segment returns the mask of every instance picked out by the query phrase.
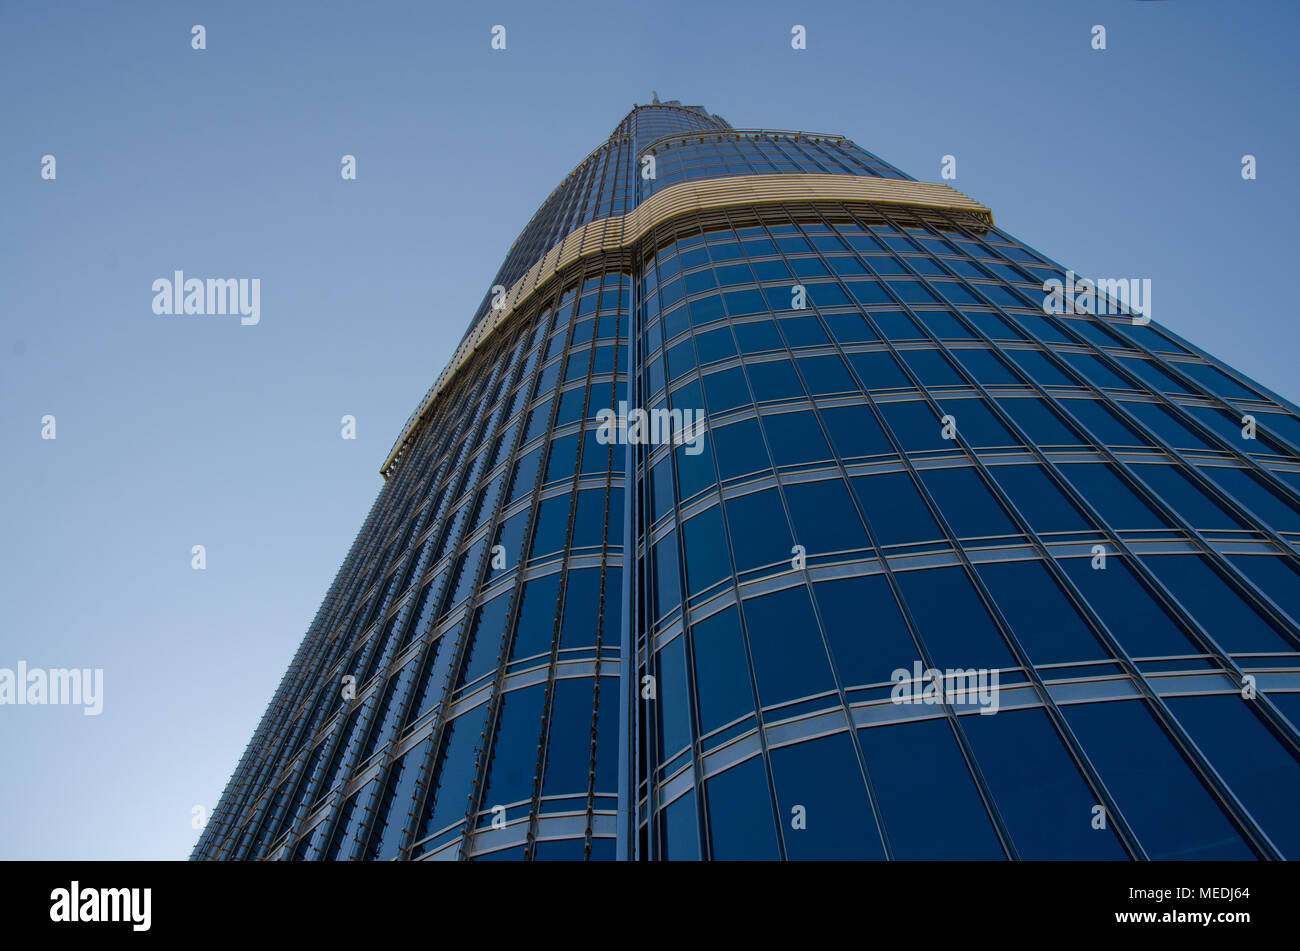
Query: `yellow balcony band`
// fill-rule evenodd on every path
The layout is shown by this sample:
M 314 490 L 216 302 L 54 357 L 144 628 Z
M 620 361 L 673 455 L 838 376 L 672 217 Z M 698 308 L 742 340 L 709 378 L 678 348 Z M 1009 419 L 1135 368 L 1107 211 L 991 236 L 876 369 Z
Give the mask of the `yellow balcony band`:
M 434 403 L 475 351 L 550 278 L 585 257 L 632 249 L 652 229 L 678 217 L 720 208 L 790 202 L 833 202 L 886 204 L 962 212 L 992 227 L 991 210 L 945 184 L 862 176 L 810 174 L 785 174 L 720 178 L 676 184 L 657 193 L 627 214 L 598 220 L 577 228 L 541 258 L 507 290 L 501 307 L 490 310 L 464 339 L 400 433 L 380 472 L 387 479 Z

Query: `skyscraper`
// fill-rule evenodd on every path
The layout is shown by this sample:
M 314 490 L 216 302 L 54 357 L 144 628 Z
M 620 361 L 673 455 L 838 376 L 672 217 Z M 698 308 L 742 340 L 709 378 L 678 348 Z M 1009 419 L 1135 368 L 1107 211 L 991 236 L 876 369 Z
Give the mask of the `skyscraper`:
M 1150 285 L 1081 280 L 996 227 L 990 210 L 946 185 L 919 182 L 840 136 L 736 128 L 699 106 L 640 105 L 549 196 L 515 242 L 451 361 L 398 435 L 375 503 L 193 853 L 199 859 L 1300 858 L 1294 790 L 1300 787 L 1300 422 L 1295 407 L 1148 319 Z

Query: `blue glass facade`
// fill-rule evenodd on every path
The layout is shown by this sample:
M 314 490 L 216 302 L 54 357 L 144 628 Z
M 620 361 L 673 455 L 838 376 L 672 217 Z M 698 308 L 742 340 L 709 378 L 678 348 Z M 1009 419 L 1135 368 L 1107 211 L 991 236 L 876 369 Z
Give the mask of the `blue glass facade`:
M 204 859 L 1150 859 L 1300 857 L 1293 792 L 1300 777 L 1300 421 L 1296 408 L 1153 322 L 1045 311 L 1043 285 L 1064 269 L 995 227 L 949 207 L 777 196 L 673 212 L 632 242 L 568 261 L 525 296 L 422 413 L 193 855 Z M 841 137 L 735 129 L 697 106 L 639 106 L 544 203 L 510 251 L 495 283 L 509 287 L 576 228 L 627 214 L 677 185 L 748 176 L 850 176 L 912 183 L 912 179 Z M 702 410 L 708 425 L 699 446 L 606 444 L 597 415 L 622 403 L 651 410 Z M 930 669 L 983 678 L 977 694 L 922 694 Z M 489 293 L 469 331 L 493 312 Z

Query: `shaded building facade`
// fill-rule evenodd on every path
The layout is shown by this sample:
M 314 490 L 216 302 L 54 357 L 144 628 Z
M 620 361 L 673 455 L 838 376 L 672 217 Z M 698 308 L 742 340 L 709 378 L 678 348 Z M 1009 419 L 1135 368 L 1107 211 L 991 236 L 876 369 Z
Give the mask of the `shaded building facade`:
M 1044 281 L 1068 279 L 1061 267 L 996 227 L 990 210 L 943 184 L 918 182 L 842 137 L 736 128 L 701 107 L 658 102 L 635 108 L 549 197 L 516 240 L 454 357 L 409 419 L 383 466 L 384 486 L 194 851 L 195 859 L 1135 859 L 1300 858 L 1293 792 L 1300 780 L 1300 422 L 1295 407 L 1153 322 L 1044 307 Z M 701 412 L 701 430 L 656 444 L 604 439 L 600 419 L 623 407 Z

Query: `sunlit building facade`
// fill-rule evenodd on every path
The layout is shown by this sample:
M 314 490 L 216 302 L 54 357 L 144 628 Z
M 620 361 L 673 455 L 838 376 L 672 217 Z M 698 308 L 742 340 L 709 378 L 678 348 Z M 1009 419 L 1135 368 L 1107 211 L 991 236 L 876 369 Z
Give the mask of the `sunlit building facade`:
M 384 465 L 381 492 L 193 853 L 196 859 L 452 860 L 859 859 L 1235 859 L 1300 857 L 1300 651 L 1300 422 L 1295 407 L 1153 322 L 1044 305 L 1044 281 L 1068 279 L 1063 268 L 995 227 L 991 211 L 946 185 L 918 182 L 840 136 L 735 129 L 703 108 L 660 102 L 634 109 L 547 199 L 516 241 L 457 352 L 413 414 Z M 601 417 L 621 407 L 702 413 L 701 429 L 659 442 L 603 438 Z

